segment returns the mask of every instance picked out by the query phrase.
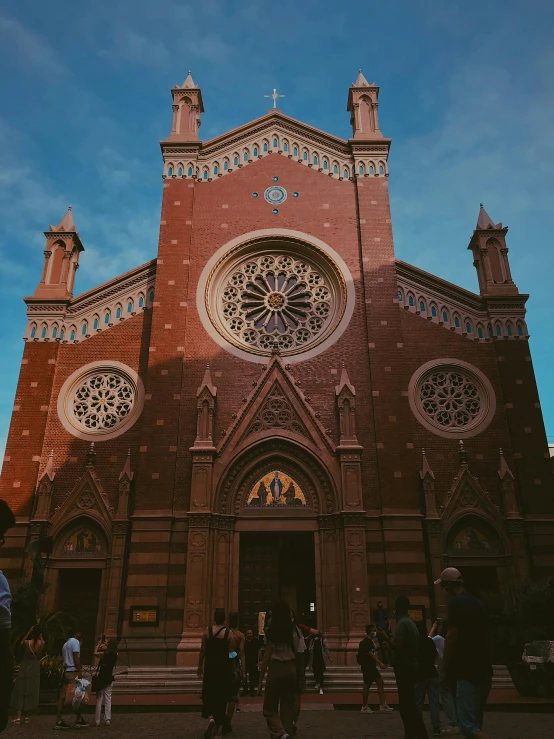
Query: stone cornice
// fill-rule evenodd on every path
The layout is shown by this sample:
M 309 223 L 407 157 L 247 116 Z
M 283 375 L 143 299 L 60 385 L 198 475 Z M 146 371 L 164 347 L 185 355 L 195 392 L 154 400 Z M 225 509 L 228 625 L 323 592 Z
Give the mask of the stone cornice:
M 397 277 L 405 279 L 424 289 L 430 289 L 440 294 L 446 299 L 454 300 L 470 309 L 480 311 L 486 311 L 486 307 L 483 300 L 480 296 L 410 264 L 397 259 L 396 264 Z

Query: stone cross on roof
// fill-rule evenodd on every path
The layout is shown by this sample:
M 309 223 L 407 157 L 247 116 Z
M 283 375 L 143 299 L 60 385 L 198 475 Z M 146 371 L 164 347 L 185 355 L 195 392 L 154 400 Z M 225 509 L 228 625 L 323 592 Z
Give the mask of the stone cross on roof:
M 273 88 L 273 91 L 271 95 L 266 95 L 263 97 L 267 98 L 271 98 L 273 101 L 273 109 L 277 109 L 277 99 L 285 97 L 285 95 L 279 94 L 277 93 L 276 88 Z

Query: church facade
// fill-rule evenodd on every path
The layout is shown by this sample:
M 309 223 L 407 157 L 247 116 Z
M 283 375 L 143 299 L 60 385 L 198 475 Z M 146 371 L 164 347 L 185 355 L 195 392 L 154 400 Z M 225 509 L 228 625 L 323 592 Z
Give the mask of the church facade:
M 379 600 L 391 609 L 396 594 L 407 593 L 419 618 L 444 613 L 445 603 L 431 583 L 446 564 L 460 567 L 474 591 L 510 607 L 527 579 L 544 579 L 554 566 L 554 511 L 553 478 L 525 322 L 525 301 L 510 273 L 506 227 L 493 221 L 482 207 L 468 245 L 480 288 L 475 294 L 395 258 L 388 190 L 390 140 L 379 131 L 378 89 L 360 74 L 347 93 L 353 135 L 345 141 L 274 111 L 209 141 L 201 140 L 202 94 L 189 73 L 183 85 L 172 90 L 173 130 L 161 144 L 163 195 L 157 258 L 74 298 L 74 279 L 84 248 L 70 212 L 46 233 L 45 267 L 34 295 L 26 298 L 28 319 L 23 357 L 2 473 L 1 493 L 18 515 L 2 553 L 2 568 L 14 584 L 30 576 L 29 541 L 50 541 L 41 609 L 72 611 L 90 644 L 100 634 L 123 636 L 136 664 L 195 664 L 201 632 L 216 606 L 239 611 L 242 626 L 252 624 L 280 597 L 324 630 L 337 663 L 354 662 L 357 644 Z

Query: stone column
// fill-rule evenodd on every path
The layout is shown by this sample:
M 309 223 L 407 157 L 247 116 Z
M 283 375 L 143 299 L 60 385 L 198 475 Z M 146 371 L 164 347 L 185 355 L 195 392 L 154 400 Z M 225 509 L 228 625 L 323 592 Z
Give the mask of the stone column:
M 187 519 L 189 527 L 185 592 L 185 601 L 183 631 L 177 651 L 176 665 L 196 665 L 200 647 L 201 635 L 209 620 L 208 605 L 211 601 L 211 564 L 209 554 L 211 546 L 210 535 L 211 513 L 189 513 Z
M 365 529 L 365 514 L 362 510 L 356 513 L 350 512 L 341 514 L 345 555 L 348 614 L 349 619 L 347 653 L 346 658 L 347 664 L 356 664 L 355 657 L 360 640 L 364 637 L 366 624 L 370 622 L 370 613 L 368 593 L 367 563 Z

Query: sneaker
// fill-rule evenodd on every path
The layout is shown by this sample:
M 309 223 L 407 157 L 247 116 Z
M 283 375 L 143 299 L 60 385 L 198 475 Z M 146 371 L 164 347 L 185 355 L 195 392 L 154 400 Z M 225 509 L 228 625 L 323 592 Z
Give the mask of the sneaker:
M 441 732 L 440 727 L 433 727 L 433 736 L 441 736 Z
M 216 727 L 215 721 L 213 718 L 209 718 L 208 726 L 204 734 L 204 739 L 212 739 L 215 733 Z
M 361 712 L 364 713 L 369 714 L 373 713 L 372 708 L 371 710 L 369 706 L 362 706 Z
M 77 721 L 75 723 L 75 728 L 84 728 L 89 727 L 89 725 L 82 717 Z
M 441 734 L 444 735 L 457 735 L 461 732 L 459 728 L 456 724 L 456 726 L 449 726 L 441 730 Z
M 71 728 L 69 724 L 62 720 L 55 722 L 54 730 L 70 729 Z
M 393 712 L 394 709 L 389 706 L 387 705 L 389 704 L 382 704 L 379 709 L 381 713 L 386 713 Z
M 319 694 L 322 695 L 324 694 L 323 688 L 319 688 Z
M 109 719 L 107 720 L 105 720 L 105 726 L 110 726 L 111 722 Z
M 241 708 L 237 705 L 236 709 L 236 713 L 240 713 L 241 712 Z

